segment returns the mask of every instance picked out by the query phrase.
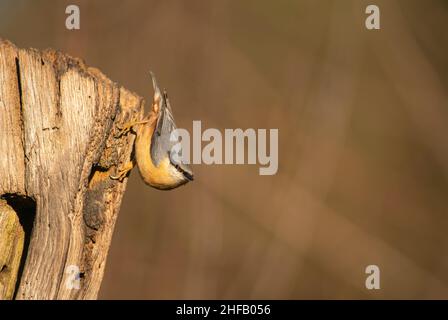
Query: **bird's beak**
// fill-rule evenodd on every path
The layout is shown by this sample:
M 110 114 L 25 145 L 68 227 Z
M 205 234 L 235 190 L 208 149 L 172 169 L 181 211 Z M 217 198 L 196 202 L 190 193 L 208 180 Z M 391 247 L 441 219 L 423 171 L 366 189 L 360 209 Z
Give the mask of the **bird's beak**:
M 190 181 L 193 181 L 194 179 L 194 175 L 191 170 L 187 171 L 183 171 L 183 175 Z

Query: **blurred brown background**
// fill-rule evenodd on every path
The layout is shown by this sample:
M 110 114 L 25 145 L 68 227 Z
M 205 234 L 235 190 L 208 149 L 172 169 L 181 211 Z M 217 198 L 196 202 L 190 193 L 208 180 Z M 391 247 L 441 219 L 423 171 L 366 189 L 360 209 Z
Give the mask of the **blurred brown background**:
M 0 35 L 21 47 L 55 48 L 84 59 L 89 65 L 97 67 L 113 80 L 149 99 L 152 93 L 148 71 L 154 70 L 161 85 L 168 88 L 178 126 L 190 129 L 194 120 L 202 120 L 203 128 L 279 128 L 279 170 L 276 176 L 258 176 L 258 166 L 194 166 L 196 181 L 169 193 L 145 187 L 136 170 L 132 173 L 116 227 L 100 297 L 105 299 L 188 298 L 448 298 L 448 217 L 447 213 L 448 171 L 448 0 L 342 1 L 259 0 L 243 1 L 26 1 L 0 0 Z M 364 25 L 366 5 L 374 3 L 381 9 L 381 31 L 368 31 Z M 72 32 L 65 28 L 65 7 L 70 4 L 78 4 L 81 11 L 81 30 Z M 372 263 L 381 268 L 381 289 L 370 291 L 365 288 L 365 267 Z

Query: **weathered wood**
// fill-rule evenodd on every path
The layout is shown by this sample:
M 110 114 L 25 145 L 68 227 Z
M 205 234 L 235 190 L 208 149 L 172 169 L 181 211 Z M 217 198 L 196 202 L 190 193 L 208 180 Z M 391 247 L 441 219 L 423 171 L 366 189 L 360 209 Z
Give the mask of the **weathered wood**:
M 19 222 L 19 219 L 15 211 L 9 206 L 8 206 L 6 201 L 0 199 L 0 300 L 11 299 L 13 296 L 24 243 L 24 232 L 22 227 Z
M 134 136 L 130 135 L 116 140 L 116 127 L 129 120 L 141 119 L 143 110 L 143 102 L 141 98 L 109 80 L 98 70 L 86 66 L 82 61 L 52 50 L 41 52 L 33 49 L 23 50 L 4 40 L 0 40 L 0 195 L 19 195 L 35 200 L 36 211 L 23 271 L 16 294 L 16 299 L 91 299 L 96 297 L 102 279 L 107 253 L 126 182 L 120 183 L 109 178 L 120 164 L 130 160 Z M 79 268 L 80 273 L 75 280 L 69 266 Z M 70 285 L 70 281 L 79 280 L 80 288 Z M 30 212 L 18 212 L 19 216 L 35 214 Z

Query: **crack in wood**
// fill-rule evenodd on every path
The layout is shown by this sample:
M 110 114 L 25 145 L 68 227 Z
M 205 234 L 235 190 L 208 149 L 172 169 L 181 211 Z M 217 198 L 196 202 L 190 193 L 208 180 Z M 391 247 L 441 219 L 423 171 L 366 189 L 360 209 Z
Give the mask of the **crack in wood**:
M 28 250 L 24 250 L 22 272 L 16 284 L 16 299 L 94 299 L 100 287 L 109 246 L 126 182 L 120 183 L 109 178 L 114 168 L 130 159 L 133 148 L 134 136 L 115 139 L 113 133 L 115 124 L 121 124 L 129 118 L 140 119 L 143 115 L 143 99 L 111 81 L 97 69 L 89 67 L 81 60 L 51 49 L 41 52 L 34 49 L 18 49 L 10 42 L 0 39 L 0 77 L 7 79 L 6 86 L 0 89 L 0 100 L 6 107 L 6 116 L 0 119 L 0 130 L 7 133 L 7 144 L 0 144 L 0 155 L 11 162 L 0 162 L 0 193 L 21 195 L 35 200 L 34 227 L 29 232 Z M 77 265 L 82 272 L 82 286 L 78 291 L 65 287 L 67 277 L 65 271 L 69 265 Z

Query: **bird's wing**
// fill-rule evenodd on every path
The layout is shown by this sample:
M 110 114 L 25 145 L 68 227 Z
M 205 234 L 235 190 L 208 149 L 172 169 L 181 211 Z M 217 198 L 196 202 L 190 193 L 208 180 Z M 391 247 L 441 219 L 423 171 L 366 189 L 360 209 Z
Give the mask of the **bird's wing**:
M 165 94 L 163 95 L 160 111 L 159 110 L 160 114 L 157 120 L 155 131 L 152 138 L 151 149 L 151 155 L 153 162 L 157 165 L 169 154 L 173 145 L 177 143 L 177 141 L 171 141 L 171 135 L 173 131 L 177 128 L 169 104 L 169 102 Z

